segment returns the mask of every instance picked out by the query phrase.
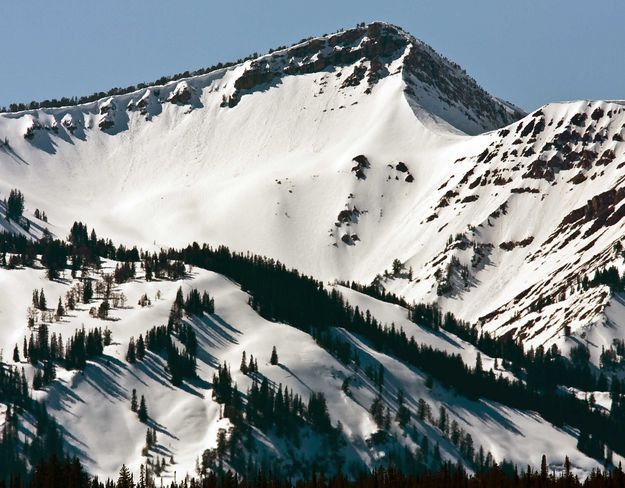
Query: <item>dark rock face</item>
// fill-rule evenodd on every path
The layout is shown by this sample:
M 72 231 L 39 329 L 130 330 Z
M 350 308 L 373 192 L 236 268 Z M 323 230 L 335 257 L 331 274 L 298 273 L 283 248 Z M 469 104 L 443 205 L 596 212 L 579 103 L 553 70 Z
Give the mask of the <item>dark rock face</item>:
M 244 94 L 254 92 L 270 84 L 279 84 L 283 76 L 305 74 L 326 71 L 357 63 L 341 84 L 341 90 L 366 84 L 365 93 L 369 93 L 380 80 L 389 75 L 391 63 L 406 55 L 401 70 L 407 85 L 407 93 L 413 92 L 412 84 L 415 79 L 433 88 L 441 94 L 441 99 L 462 107 L 469 117 L 467 109 L 482 119 L 485 130 L 509 124 L 522 117 L 523 113 L 510 107 L 506 107 L 487 93 L 457 65 L 445 59 L 428 46 L 420 42 L 397 27 L 385 23 L 377 22 L 326 37 L 312 39 L 295 46 L 252 61 L 235 82 L 234 91 L 222 106 L 233 107 L 237 105 Z
M 534 238 L 532 235 L 520 241 L 509 241 L 503 242 L 498 246 L 503 250 L 510 251 L 517 247 L 525 247 L 529 245 L 533 242 Z
M 399 162 L 395 167 L 396 170 L 402 172 L 408 172 L 408 167 L 403 162 Z
M 340 212 L 337 217 L 337 222 L 341 223 L 357 223 L 360 215 L 360 211 L 355 207 L 352 209 L 345 209 Z
M 345 88 L 349 87 L 358 86 L 364 78 L 367 71 L 367 67 L 363 65 L 358 65 L 354 67 L 353 72 L 346 78 L 340 88 Z
M 576 209 L 569 213 L 563 220 L 558 229 L 570 226 L 574 226 L 578 227 L 588 222 L 592 222 L 592 224 L 583 237 L 591 235 L 604 226 L 610 226 L 616 224 L 625 214 L 625 208 L 621 207 L 615 211 L 616 205 L 625 199 L 625 188 L 613 188 L 609 190 L 596 195 L 583 206 Z
M 365 170 L 369 168 L 370 164 L 367 158 L 363 155 L 359 155 L 352 159 L 357 164 L 352 167 L 351 171 L 354 172 L 357 179 L 366 179 L 366 175 Z
M 104 131 L 105 130 L 110 128 L 114 126 L 114 122 L 111 120 L 107 118 L 103 118 L 99 121 L 98 125 L 100 129 Z
M 187 83 L 181 81 L 172 92 L 167 99 L 168 102 L 179 104 L 183 105 L 188 103 L 191 99 L 192 95 L 191 89 Z
M 343 83 L 342 88 L 358 86 L 369 72 L 367 79 L 370 87 L 388 73 L 386 66 L 389 62 L 398 58 L 411 40 L 395 27 L 381 23 L 374 23 L 364 27 L 360 27 L 326 37 L 313 39 L 280 52 L 252 61 L 249 66 L 234 83 L 235 90 L 227 105 L 231 107 L 237 105 L 245 92 L 252 92 L 267 84 L 278 82 L 282 76 L 291 75 L 308 74 L 355 63 L 360 60 L 369 60 L 370 67 L 363 64 L 357 65 Z

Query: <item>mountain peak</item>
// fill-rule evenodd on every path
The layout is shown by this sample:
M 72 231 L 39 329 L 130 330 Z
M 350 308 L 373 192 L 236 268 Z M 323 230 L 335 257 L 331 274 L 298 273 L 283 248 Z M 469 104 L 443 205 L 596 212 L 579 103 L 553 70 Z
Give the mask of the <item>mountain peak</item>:
M 466 133 L 475 134 L 508 125 L 525 115 L 522 110 L 489 94 L 458 65 L 438 53 L 426 43 L 417 39 L 399 27 L 388 23 L 378 21 L 336 33 L 309 39 L 288 48 L 281 49 L 247 62 L 245 68 L 236 80 L 233 92 L 224 104 L 232 107 L 236 106 L 244 95 L 265 88 L 267 84 L 277 84 L 284 76 L 308 74 L 325 71 L 332 71 L 352 65 L 352 70 L 344 79 L 341 88 L 363 86 L 365 94 L 369 94 L 380 80 L 389 76 L 401 75 L 405 84 L 405 93 L 416 114 L 430 118 L 431 116 Z

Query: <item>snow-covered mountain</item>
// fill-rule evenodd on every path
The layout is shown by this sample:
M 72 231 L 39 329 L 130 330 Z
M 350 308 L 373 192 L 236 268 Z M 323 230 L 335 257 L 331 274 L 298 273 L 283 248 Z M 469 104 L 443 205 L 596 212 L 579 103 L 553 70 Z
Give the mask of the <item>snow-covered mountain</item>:
M 581 101 L 549 104 L 529 115 L 485 92 L 460 67 L 395 26 L 375 23 L 287 47 L 235 66 L 82 105 L 0 114 L 0 196 L 17 187 L 25 194 L 29 231 L 0 217 L 0 227 L 40 238 L 46 229 L 63 239 L 74 221 L 82 220 L 116 242 L 152 249 L 203 242 L 266 255 L 327 282 L 342 280 L 372 283 L 414 302 L 432 302 L 494 335 L 509 335 L 529 347 L 556 344 L 565 351 L 584 341 L 596 365 L 602 349 L 625 337 L 625 312 L 622 300 L 605 286 L 582 287 L 581 279 L 609 266 L 625 269 L 620 243 L 624 230 L 625 103 Z M 106 357 L 81 373 L 62 373 L 47 394 L 48 403 L 92 471 L 112 475 L 124 461 L 137 469 L 146 431 L 126 408 L 131 389 L 143 390 L 163 431 L 162 454 L 174 454 L 180 473 L 193 472 L 196 457 L 214 444 L 218 428 L 224 424 L 217 404 L 197 386 L 174 389 L 148 367 L 132 368 L 123 361 L 128 340 L 165 321 L 179 283 L 138 281 L 121 285 L 133 306 L 142 294 L 163 293 L 151 308 L 120 309 L 113 314 L 120 320 L 110 324 L 116 344 L 106 347 Z M 351 397 L 340 386 L 352 374 L 301 331 L 262 319 L 247 304 L 246 294 L 219 274 L 198 271 L 183 284 L 209 290 L 216 302 L 218 319 L 201 321 L 199 375 L 208 380 L 218 361 L 238 365 L 243 349 L 264 360 L 275 343 L 285 367 L 263 364 L 260 370 L 274 382 L 305 395 L 320 390 L 326 394 L 334 423 L 340 420 L 351 443 L 348 457 L 371 466 L 381 454 L 365 442 L 377 430 L 367 411 L 376 394 L 364 378 Z M 495 457 L 523 464 L 545 452 L 559 463 L 567 453 L 577 467 L 588 471 L 597 463 L 575 449 L 575 432 L 559 430 L 537 415 L 494 404 L 454 398 L 450 391 L 424 388 L 424 375 L 352 338 L 362 356 L 384 364 L 392 390 L 403 389 L 416 416 L 418 398 L 425 398 L 435 409 L 444 404 L 467 433 Z M 1 326 L 0 343 L 7 352 L 27 334 L 25 317 L 33 289 L 44 287 L 51 298 L 64 295 L 71 282 L 46 282 L 41 270 L 0 270 L 0 279 L 11 292 L 0 301 Z M 336 285 L 351 303 L 370 310 L 380 322 L 400 325 L 417 340 L 460 355 L 472 365 L 478 352 L 459 338 L 425 331 L 406 320 L 407 311 Z M 67 333 L 93 320 L 85 309 L 55 327 L 67 327 Z M 430 432 L 450 459 L 458 455 L 442 435 Z M 250 380 L 235 373 L 239 388 L 246 389 Z M 47 212 L 47 223 L 33 217 L 35 209 Z M 483 357 L 487 369 L 494 365 L 494 358 Z M 268 440 L 267 445 L 279 451 L 279 444 Z

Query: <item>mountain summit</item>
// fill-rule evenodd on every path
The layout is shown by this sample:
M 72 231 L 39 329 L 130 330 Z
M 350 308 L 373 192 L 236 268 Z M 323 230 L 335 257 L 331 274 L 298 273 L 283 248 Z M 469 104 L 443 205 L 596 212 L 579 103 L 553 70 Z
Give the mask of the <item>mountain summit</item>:
M 521 110 L 488 94 L 456 64 L 443 57 L 430 47 L 399 28 L 388 23 L 377 22 L 335 34 L 311 39 L 287 49 L 280 50 L 249 62 L 234 83 L 234 89 L 227 99 L 228 106 L 236 105 L 244 94 L 266 89 L 267 85 L 278 84 L 283 77 L 336 70 L 349 65 L 351 69 L 346 73 L 337 70 L 336 76 L 343 76 L 341 88 L 363 86 L 365 93 L 371 93 L 373 88 L 382 78 L 400 73 L 406 85 L 405 92 L 414 105 L 434 116 L 467 133 L 473 134 L 501 127 L 519 119 L 524 114 Z

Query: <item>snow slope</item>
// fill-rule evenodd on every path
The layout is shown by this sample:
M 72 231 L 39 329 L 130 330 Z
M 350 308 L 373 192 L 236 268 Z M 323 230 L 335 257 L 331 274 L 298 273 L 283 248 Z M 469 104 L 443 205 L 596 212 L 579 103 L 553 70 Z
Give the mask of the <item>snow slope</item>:
M 392 429 L 401 445 L 418 450 L 414 432 L 439 443 L 444 459 L 462 459 L 455 447 L 434 427 L 418 418 L 417 407 L 420 397 L 428 402 L 435 417 L 442 405 L 447 409 L 450 417 L 472 436 L 476 447 L 481 446 L 498 460 L 506 459 L 520 465 L 539 464 L 541 454 L 546 453 L 553 469 L 561 469 L 566 454 L 581 475 L 600 465 L 576 450 L 576 432 L 554 427 L 534 413 L 516 410 L 488 401 L 469 401 L 438 385 L 428 389 L 425 375 L 374 349 L 356 337 L 342 333 L 357 349 L 361 367 L 345 366 L 317 345 L 310 336 L 290 326 L 264 320 L 248 305 L 248 296 L 235 283 L 218 274 L 194 268 L 187 280 L 145 282 L 142 276 L 115 289 L 128 297 L 128 306 L 111 310 L 109 321 L 94 318 L 88 314 L 88 306 L 82 305 L 59 321 L 50 323 L 50 331 L 68 337 L 78 328 L 107 327 L 112 331 L 113 342 L 99 359 L 90 362 L 84 372 L 71 372 L 57 367 L 57 379 L 37 396 L 45 399 L 49 410 L 61 424 L 73 452 L 79 456 L 90 472 L 103 476 L 114 476 L 123 462 L 136 472 L 147 459 L 144 452 L 146 427 L 129 408 L 132 389 L 146 398 L 151 426 L 157 430 L 158 445 L 150 452 L 149 457 L 164 457 L 168 462 L 163 478 L 194 476 L 197 459 L 206 448 L 215 447 L 218 428 L 228 428 L 229 420 L 221 418 L 221 406 L 212 399 L 210 381 L 218 364 L 230 363 L 233 377 L 242 392 L 251 386 L 251 379 L 238 370 L 242 351 L 257 358 L 260 370 L 272 383 L 286 386 L 306 399 L 311 392 L 325 393 L 333 424 L 341 421 L 348 443 L 344 450 L 347 464 L 373 466 L 387 455 L 386 447 L 372 446 L 366 442 L 377 429 L 368 409 L 377 394 L 377 389 L 362 371 L 369 365 L 383 364 L 385 371 L 384 403 L 394 412 L 398 390 L 402 389 L 415 426 L 413 434 L 405 435 L 394 421 Z M 165 324 L 179 285 L 186 292 L 192 287 L 207 291 L 215 300 L 215 314 L 191 320 L 199 341 L 198 378 L 176 388 L 168 381 L 163 358 L 149 351 L 145 360 L 130 365 L 125 358 L 129 340 L 147 332 L 154 325 Z M 454 353 L 460 353 L 467 362 L 476 360 L 476 349 L 451 334 L 436 335 L 405 320 L 407 311 L 341 287 L 340 291 L 350 303 L 369 310 L 382 322 L 395 323 L 420 342 Z M 7 287 L 43 289 L 51 304 L 74 284 L 70 278 L 63 283 L 49 282 L 41 270 L 0 270 Z M 264 437 L 268 455 L 275 456 L 274 462 L 287 466 L 296 459 L 303 466 L 312 461 L 316 449 L 314 437 L 307 439 L 297 458 L 285 448 L 278 437 Z M 10 303 L 3 295 L 2 310 L 14 309 L 12 337 L 2 337 L 4 350 L 10 350 L 11 341 L 20 344 L 22 335 L 28 334 L 24 309 L 29 303 Z M 279 354 L 279 365 L 269 365 L 269 355 L 274 344 Z M 152 306 L 140 307 L 137 302 L 144 293 L 152 300 Z M 346 394 L 342 387 L 345 378 L 350 378 L 350 393 Z M 109 261 L 103 266 L 102 273 L 110 272 L 115 263 Z M 494 367 L 493 358 L 484 357 L 484 368 Z M 21 364 L 31 376 L 33 368 L 25 361 Z M 18 295 L 31 298 L 30 291 Z M 97 307 L 101 299 L 96 298 L 92 305 Z

